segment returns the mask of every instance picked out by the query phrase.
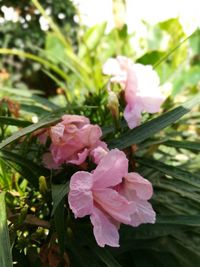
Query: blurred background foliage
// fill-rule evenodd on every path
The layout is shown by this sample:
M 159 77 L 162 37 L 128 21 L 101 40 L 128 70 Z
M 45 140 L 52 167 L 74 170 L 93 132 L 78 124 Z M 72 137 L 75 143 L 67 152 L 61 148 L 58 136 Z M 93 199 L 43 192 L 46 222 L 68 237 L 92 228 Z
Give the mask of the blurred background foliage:
M 37 8 L 33 5 L 31 0 L 27 1 L 10 1 L 0 0 L 0 14 L 2 21 L 0 24 L 0 46 L 4 48 L 16 48 L 28 51 L 29 52 L 38 54 L 40 49 L 45 48 L 46 36 L 46 32 L 49 28 L 48 24 L 45 19 L 40 13 Z M 1 62 L 1 68 L 6 68 L 8 72 L 12 72 L 15 75 L 12 75 L 14 81 L 19 82 L 25 82 L 30 87 L 34 87 L 42 90 L 44 85 L 41 85 L 41 78 L 44 82 L 46 91 L 50 93 L 54 89 L 54 85 L 50 79 L 43 73 L 40 65 L 21 58 L 17 58 L 14 56 L 4 56 Z M 49 0 L 47 1 L 40 1 L 40 2 L 46 11 L 61 29 L 66 38 L 75 46 L 77 42 L 77 24 L 74 20 L 74 16 L 76 12 L 76 8 L 70 0 L 58 1 Z
M 7 146 L 0 151 L 0 189 L 7 192 L 6 202 L 9 225 L 10 239 L 15 266 L 53 266 L 62 259 L 60 266 L 107 266 L 166 267 L 170 266 L 198 267 L 200 260 L 200 223 L 199 208 L 200 168 L 199 144 L 200 124 L 200 106 L 195 104 L 191 113 L 187 113 L 193 104 L 184 108 L 185 102 L 200 93 L 200 30 L 196 29 L 190 36 L 186 34 L 178 18 L 173 18 L 151 25 L 144 21 L 143 25 L 147 35 L 138 37 L 136 32 L 129 32 L 123 16 L 125 1 L 113 1 L 115 27 L 108 31 L 106 22 L 90 27 L 78 23 L 78 11 L 70 0 L 38 1 L 17 1 L 1 0 L 0 35 L 0 141 L 10 136 L 12 140 L 8 139 Z M 104 138 L 110 145 L 124 149 L 129 156 L 131 163 L 141 174 L 152 182 L 155 191 L 152 203 L 158 215 L 156 225 L 144 225 L 135 229 L 123 226 L 121 230 L 121 249 L 101 249 L 96 244 L 86 219 L 74 221 L 62 199 L 67 193 L 66 185 L 67 179 L 62 173 L 52 178 L 52 174 L 41 166 L 41 156 L 44 150 L 37 142 L 32 132 L 51 123 L 57 122 L 62 113 L 77 113 L 90 117 L 91 121 L 103 126 Z M 167 99 L 162 110 L 163 116 L 144 114 L 143 121 L 150 120 L 150 124 L 129 132 L 122 119 L 120 123 L 120 131 L 116 132 L 113 125 L 112 117 L 107 107 L 107 89 L 108 77 L 102 76 L 102 66 L 107 58 L 124 55 L 139 63 L 153 65 L 160 77 L 162 88 L 166 92 Z M 11 21 L 4 13 L 9 7 L 16 16 L 16 21 Z M 52 198 L 59 208 L 52 218 Z M 178 105 L 183 105 L 180 109 L 175 109 L 169 116 L 167 111 Z M 124 103 L 120 98 L 121 116 Z M 0 211 L 5 220 L 5 209 Z M 5 241 L 5 237 L 0 232 L 0 239 Z M 0 202 L 4 204 L 4 196 L 1 196 Z M 58 243 L 63 253 L 60 257 Z M 5 251 L 3 258 L 10 255 Z M 117 93 L 120 88 L 113 88 Z M 25 127 L 24 134 L 20 129 Z M 11 267 L 8 263 L 2 266 Z M 184 114 L 187 114 L 177 121 Z

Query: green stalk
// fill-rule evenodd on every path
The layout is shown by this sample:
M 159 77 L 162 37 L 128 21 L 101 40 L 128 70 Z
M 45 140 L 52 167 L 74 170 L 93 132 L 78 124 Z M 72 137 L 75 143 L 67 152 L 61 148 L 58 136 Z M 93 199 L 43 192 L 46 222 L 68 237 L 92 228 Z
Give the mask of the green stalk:
M 153 65 L 154 70 L 156 68 L 163 62 L 172 54 L 178 49 L 188 40 L 197 32 L 193 32 L 192 34 L 188 36 L 173 48 L 167 53 L 159 60 Z
M 51 28 L 54 32 L 60 41 L 64 44 L 66 48 L 71 50 L 71 46 L 66 39 L 62 33 L 59 28 L 55 23 L 51 17 L 47 15 L 46 11 L 44 9 L 41 5 L 38 0 L 31 0 L 34 5 L 45 19 L 47 20 Z
M 16 49 L 14 49 L 0 48 L 0 54 L 4 54 L 15 55 L 20 57 L 24 57 L 30 59 L 43 65 L 54 71 L 56 73 L 61 77 L 66 80 L 68 79 L 67 75 L 60 69 L 56 66 L 50 63 L 49 61 L 45 60 L 42 58 L 33 54 L 29 53 Z

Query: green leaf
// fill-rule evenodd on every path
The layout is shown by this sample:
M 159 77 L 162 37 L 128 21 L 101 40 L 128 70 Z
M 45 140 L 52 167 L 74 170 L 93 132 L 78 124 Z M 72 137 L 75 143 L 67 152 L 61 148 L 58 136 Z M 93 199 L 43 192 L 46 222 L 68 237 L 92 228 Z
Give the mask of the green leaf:
M 48 116 L 49 113 L 50 115 L 50 110 L 47 110 L 47 109 L 40 106 L 35 105 L 35 103 L 31 104 L 27 104 L 23 103 L 20 106 L 21 110 L 22 110 L 29 113 L 34 113 L 39 117 Z
M 96 25 L 92 27 L 86 32 L 85 36 L 83 36 L 83 43 L 82 45 L 79 53 L 82 58 L 85 54 L 86 54 L 88 50 L 90 51 L 94 51 L 101 40 L 101 39 L 103 36 L 104 35 L 107 24 L 108 23 L 104 22 L 103 23 Z
M 53 184 L 51 185 L 52 191 L 53 206 L 52 215 L 56 212 L 55 211 L 59 204 L 67 194 L 69 191 L 69 182 L 65 183 L 67 184 L 58 184 L 60 185 Z
M 161 215 L 163 216 L 158 216 L 156 220 L 156 224 L 171 225 L 180 225 L 178 226 L 184 225 L 196 227 L 200 227 L 200 215 L 166 215 Z
M 6 161 L 9 161 L 13 163 L 17 164 L 17 166 L 13 165 L 12 166 L 33 185 L 37 188 L 38 188 L 38 180 L 39 176 L 48 174 L 48 170 L 43 167 L 39 166 L 32 161 L 20 155 L 9 151 L 3 150 L 1 150 L 0 153 L 0 158 L 1 158 Z
M 32 124 L 32 122 L 21 120 L 15 119 L 15 118 L 0 116 L 0 125 L 14 125 L 20 127 L 24 127 L 28 126 Z
M 48 127 L 53 124 L 59 122 L 61 119 L 61 115 L 63 115 L 64 111 L 63 109 L 56 111 L 48 115 L 43 117 L 39 122 L 31 125 L 22 129 L 6 139 L 1 143 L 0 144 L 0 149 L 1 149 L 15 141 L 22 137 L 35 131 L 42 128 Z
M 37 95 L 33 95 L 32 97 L 31 95 L 31 99 L 35 100 L 36 102 L 41 104 L 46 107 L 52 110 L 58 110 L 59 108 L 60 107 L 47 99 L 43 97 L 41 97 Z
M 0 195 L 0 266 L 3 267 L 11 267 L 13 266 L 12 261 L 11 251 L 10 242 L 7 224 L 6 210 L 5 201 L 5 192 L 1 192 Z
M 83 234 L 84 238 L 90 248 L 102 262 L 104 262 L 107 267 L 121 267 L 121 266 L 115 259 L 110 252 L 106 249 L 101 248 L 92 242 L 84 232 Z
M 65 46 L 58 38 L 55 34 L 56 33 L 48 32 L 46 36 L 45 51 L 52 57 L 53 57 L 55 63 L 59 63 L 59 58 L 65 58 L 67 61 L 67 58 L 65 56 Z M 56 56 L 56 57 L 54 56 L 55 54 Z
M 196 104 L 200 103 L 200 95 L 197 95 L 196 97 L 182 105 L 172 110 L 165 113 L 154 119 L 143 124 L 138 127 L 134 128 L 134 129 L 124 133 L 119 137 L 109 143 L 109 147 L 112 148 L 116 148 L 122 149 L 134 144 L 140 143 L 173 123 L 189 112 Z
M 181 148 L 190 150 L 195 151 L 200 151 L 200 144 L 199 142 L 183 141 L 169 140 L 161 144 L 168 146 L 177 148 Z
M 185 88 L 189 86 L 189 87 L 197 85 L 200 80 L 200 66 L 194 66 L 189 69 L 190 70 L 185 70 L 185 67 L 182 71 L 174 81 L 173 86 L 172 95 L 175 96 L 179 93 Z
M 30 59 L 39 63 L 52 70 L 62 77 L 63 79 L 67 79 L 67 76 L 65 72 L 60 69 L 57 65 L 53 64 L 50 62 L 44 59 L 43 58 L 30 53 L 27 53 L 21 50 L 15 49 L 0 48 L 0 54 L 7 55 L 5 54 L 11 55 L 15 55 L 24 58 Z
M 160 62 L 161 57 L 162 59 L 165 54 L 164 52 L 155 50 L 156 51 L 151 51 L 145 54 L 141 57 L 138 60 L 137 58 L 137 62 L 145 65 L 149 64 L 153 65 L 157 63 L 159 60 Z
M 192 51 L 192 55 L 198 56 L 199 54 L 199 48 L 200 50 L 199 46 L 200 30 L 198 27 L 195 32 L 194 33 L 194 34 L 190 40 L 190 48 Z M 198 57 L 197 56 L 197 63 L 198 61 L 199 63 Z M 192 62 L 195 64 L 196 62 Z
M 58 242 L 62 256 L 64 252 L 65 242 L 66 230 L 66 226 L 64 212 L 64 200 L 62 200 L 58 205 L 56 209 L 55 208 L 54 219 L 55 225 L 57 236 L 58 234 Z
M 171 176 L 187 184 L 189 184 L 197 188 L 200 188 L 200 175 L 197 175 L 192 173 L 185 170 L 183 170 L 178 167 L 174 167 L 163 163 L 159 161 L 147 158 L 138 158 L 136 157 L 137 162 L 138 162 L 141 164 L 157 170 L 163 173 Z

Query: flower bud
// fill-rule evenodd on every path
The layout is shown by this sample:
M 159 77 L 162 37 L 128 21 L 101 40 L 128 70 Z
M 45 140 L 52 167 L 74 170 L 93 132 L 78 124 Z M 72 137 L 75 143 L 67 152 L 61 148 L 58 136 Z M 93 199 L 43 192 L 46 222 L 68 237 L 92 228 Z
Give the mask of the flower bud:
M 47 188 L 46 180 L 44 176 L 40 176 L 39 179 L 39 189 L 41 194 L 45 194 L 46 193 L 48 189 Z
M 119 102 L 117 96 L 113 91 L 109 91 L 108 94 L 108 101 L 107 106 L 111 112 L 112 116 L 116 119 L 120 118 L 119 117 Z

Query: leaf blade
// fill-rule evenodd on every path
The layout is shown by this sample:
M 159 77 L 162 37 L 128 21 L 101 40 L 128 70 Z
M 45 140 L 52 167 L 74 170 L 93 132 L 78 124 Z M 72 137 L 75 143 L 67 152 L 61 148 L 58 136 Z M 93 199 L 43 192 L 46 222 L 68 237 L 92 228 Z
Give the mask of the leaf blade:
M 59 110 L 55 112 L 54 112 L 43 117 L 38 123 L 32 124 L 15 133 L 11 136 L 4 140 L 0 143 L 0 149 L 1 149 L 22 137 L 44 127 L 47 127 L 61 120 L 61 115 L 64 113 L 63 110 Z
M 3 267 L 11 267 L 13 266 L 12 261 L 11 251 L 10 242 L 7 224 L 5 200 L 5 192 L 1 192 L 0 195 L 0 266 Z
M 122 149 L 127 147 L 133 144 L 136 144 L 142 142 L 156 133 L 170 125 L 179 119 L 190 111 L 194 105 L 200 103 L 200 95 L 196 95 L 198 96 L 196 97 L 176 108 L 163 114 L 158 117 L 139 126 L 123 134 L 119 137 L 117 138 L 113 141 L 109 142 L 109 147 L 112 148 L 118 147 L 116 148 Z

